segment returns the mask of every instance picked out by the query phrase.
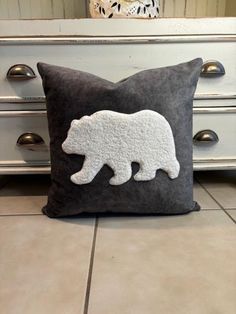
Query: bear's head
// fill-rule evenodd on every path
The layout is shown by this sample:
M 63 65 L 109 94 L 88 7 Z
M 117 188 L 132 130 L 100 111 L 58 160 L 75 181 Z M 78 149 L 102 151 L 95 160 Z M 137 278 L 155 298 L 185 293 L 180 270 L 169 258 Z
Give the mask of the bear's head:
M 78 120 L 72 120 L 70 128 L 67 134 L 67 138 L 65 140 L 62 144 L 62 150 L 68 154 L 71 154 L 86 155 L 90 148 L 91 129 L 91 123 L 90 118 L 89 116 L 85 116 Z

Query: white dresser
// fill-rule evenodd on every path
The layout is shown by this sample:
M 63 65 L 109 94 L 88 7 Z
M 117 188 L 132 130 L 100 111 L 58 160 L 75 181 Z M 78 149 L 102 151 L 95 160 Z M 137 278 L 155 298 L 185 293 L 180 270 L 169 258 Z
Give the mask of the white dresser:
M 163 19 L 153 20 L 96 20 L 92 19 L 70 20 L 42 20 L 0 21 L 0 174 L 23 173 L 50 173 L 49 143 L 45 105 L 45 101 L 40 78 L 35 64 L 39 61 L 73 68 L 90 72 L 115 82 L 144 69 L 166 66 L 188 61 L 197 57 L 202 57 L 204 61 L 201 77 L 195 94 L 193 114 L 193 153 L 194 169 L 202 170 L 209 169 L 229 169 L 236 168 L 236 18 L 176 19 Z

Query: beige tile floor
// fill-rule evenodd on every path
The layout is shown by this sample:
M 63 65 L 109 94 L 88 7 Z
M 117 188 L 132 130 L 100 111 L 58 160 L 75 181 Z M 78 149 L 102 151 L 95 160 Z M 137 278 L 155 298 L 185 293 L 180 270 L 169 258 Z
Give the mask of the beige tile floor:
M 236 171 L 220 171 L 214 172 L 195 173 L 194 198 L 202 205 L 202 211 L 181 216 L 167 217 L 122 217 L 50 219 L 41 214 L 41 207 L 45 203 L 47 191 L 50 181 L 48 176 L 16 176 L 0 177 L 0 313 L 9 314 L 158 314 L 236 314 Z

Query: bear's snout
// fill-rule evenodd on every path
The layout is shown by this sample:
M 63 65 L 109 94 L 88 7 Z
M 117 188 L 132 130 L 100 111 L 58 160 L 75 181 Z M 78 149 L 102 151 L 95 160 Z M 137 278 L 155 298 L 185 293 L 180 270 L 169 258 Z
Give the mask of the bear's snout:
M 65 153 L 70 154 L 71 152 L 70 148 L 69 150 L 69 145 L 67 145 L 67 141 L 64 141 L 62 144 L 62 149 Z

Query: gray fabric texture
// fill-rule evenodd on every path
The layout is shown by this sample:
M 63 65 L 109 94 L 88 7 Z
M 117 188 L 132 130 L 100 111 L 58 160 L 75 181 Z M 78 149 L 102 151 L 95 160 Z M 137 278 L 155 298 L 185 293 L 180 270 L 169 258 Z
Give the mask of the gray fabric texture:
M 142 71 L 119 82 L 115 83 L 85 72 L 38 62 L 38 70 L 42 78 L 44 90 L 46 97 L 48 123 L 50 139 L 51 169 L 51 185 L 48 196 L 48 203 L 43 209 L 44 213 L 50 217 L 59 217 L 75 215 L 83 213 L 105 213 L 162 214 L 177 214 L 186 213 L 195 210 L 199 210 L 199 205 L 193 201 L 192 137 L 192 106 L 193 98 L 202 65 L 202 60 L 198 58 L 190 62 L 168 67 Z M 85 115 L 91 115 L 97 111 L 104 110 L 110 110 L 123 113 L 133 113 L 145 109 L 153 110 L 164 116 L 170 124 L 174 138 L 176 150 L 176 156 L 180 164 L 180 172 L 178 178 L 171 180 L 165 172 L 158 170 L 156 176 L 152 181 L 138 182 L 132 178 L 124 184 L 116 186 L 109 185 L 109 180 L 113 175 L 113 171 L 105 165 L 90 184 L 77 185 L 70 181 L 70 176 L 82 168 L 84 157 L 76 154 L 67 154 L 63 151 L 61 146 L 67 136 L 67 132 L 73 119 L 79 119 Z M 132 163 L 133 176 L 139 169 L 138 164 Z

